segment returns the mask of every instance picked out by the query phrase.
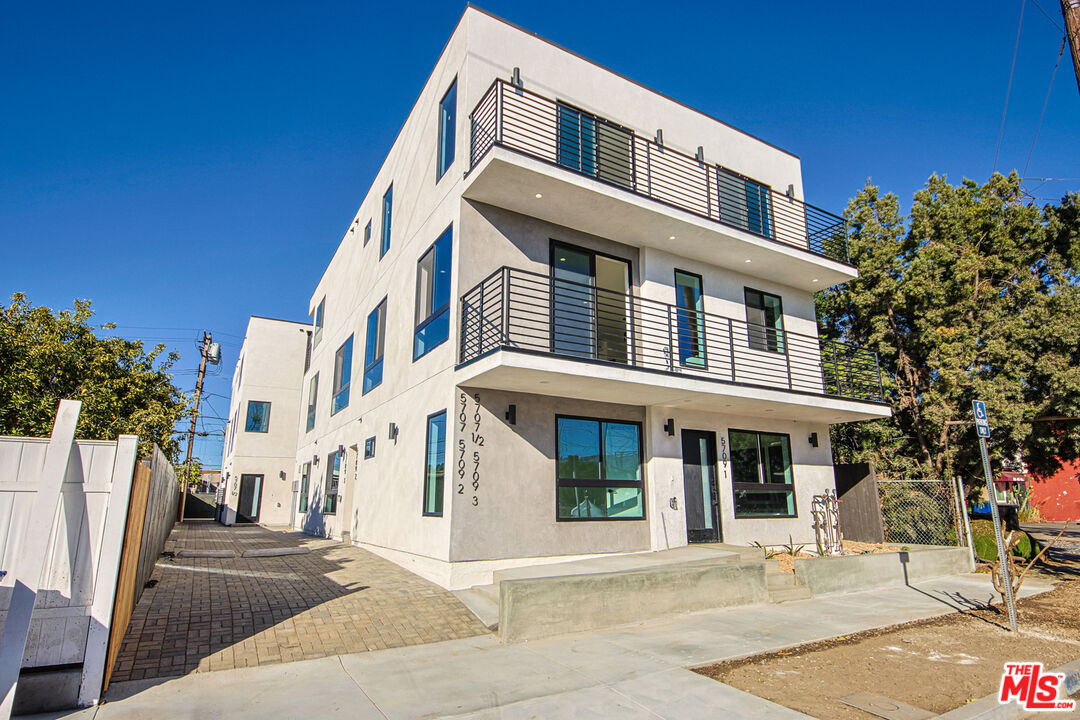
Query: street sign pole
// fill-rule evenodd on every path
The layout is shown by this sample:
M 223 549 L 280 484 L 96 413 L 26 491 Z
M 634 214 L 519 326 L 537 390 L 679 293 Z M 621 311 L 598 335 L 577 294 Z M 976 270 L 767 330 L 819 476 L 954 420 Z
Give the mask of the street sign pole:
M 989 458 L 987 442 L 990 432 L 989 422 L 983 401 L 974 401 L 973 406 L 979 440 L 982 459 L 993 523 L 998 554 L 998 558 L 1011 630 L 1015 632 L 1017 628 L 1017 621 L 1011 574 L 1009 569 L 1008 552 L 1005 546 Z

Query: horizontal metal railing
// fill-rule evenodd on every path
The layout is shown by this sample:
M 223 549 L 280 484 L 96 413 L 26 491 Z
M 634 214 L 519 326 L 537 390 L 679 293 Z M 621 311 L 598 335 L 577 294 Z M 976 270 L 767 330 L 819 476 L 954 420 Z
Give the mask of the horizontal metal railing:
M 884 400 L 877 354 L 836 342 L 747 322 L 528 271 L 503 266 L 461 297 L 460 362 L 465 363 L 502 349 L 543 353 L 741 384 L 874 401 Z
M 841 262 L 849 263 L 845 221 L 840 217 L 764 185 L 721 165 L 707 164 L 701 154 L 693 156 L 672 149 L 613 122 L 496 79 L 471 114 L 470 167 L 474 167 L 494 145 L 505 147 L 743 231 Z

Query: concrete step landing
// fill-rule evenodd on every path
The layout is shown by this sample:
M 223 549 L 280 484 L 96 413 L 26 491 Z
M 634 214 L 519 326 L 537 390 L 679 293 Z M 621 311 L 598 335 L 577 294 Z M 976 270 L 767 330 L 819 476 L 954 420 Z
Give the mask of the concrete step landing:
M 490 630 L 494 632 L 498 630 L 500 601 L 498 583 L 488 585 L 478 585 L 467 589 L 452 591 L 455 596 Z

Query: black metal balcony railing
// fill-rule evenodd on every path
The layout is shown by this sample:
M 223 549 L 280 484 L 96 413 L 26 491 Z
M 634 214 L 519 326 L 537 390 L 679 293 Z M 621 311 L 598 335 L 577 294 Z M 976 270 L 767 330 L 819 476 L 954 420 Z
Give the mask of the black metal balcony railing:
M 733 383 L 872 401 L 884 401 L 877 355 L 845 344 L 746 322 L 527 271 L 502 267 L 461 297 L 460 361 L 464 364 L 501 349 L 550 354 Z
M 471 114 L 471 166 L 475 167 L 493 146 L 502 146 L 596 179 L 708 219 L 777 242 L 799 248 L 849 265 L 845 221 L 840 217 L 771 188 L 730 169 L 706 163 L 702 156 L 691 156 L 657 143 L 606 119 L 496 79 Z

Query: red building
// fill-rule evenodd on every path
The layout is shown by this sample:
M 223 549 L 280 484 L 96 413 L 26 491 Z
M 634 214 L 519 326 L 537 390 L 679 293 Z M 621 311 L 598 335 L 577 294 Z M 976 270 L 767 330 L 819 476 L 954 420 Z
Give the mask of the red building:
M 1031 504 L 1038 509 L 1044 519 L 1050 521 L 1080 520 L 1080 461 L 1063 464 L 1054 475 L 1048 477 L 1034 476 L 1034 481 L 1031 485 L 1032 491 Z

